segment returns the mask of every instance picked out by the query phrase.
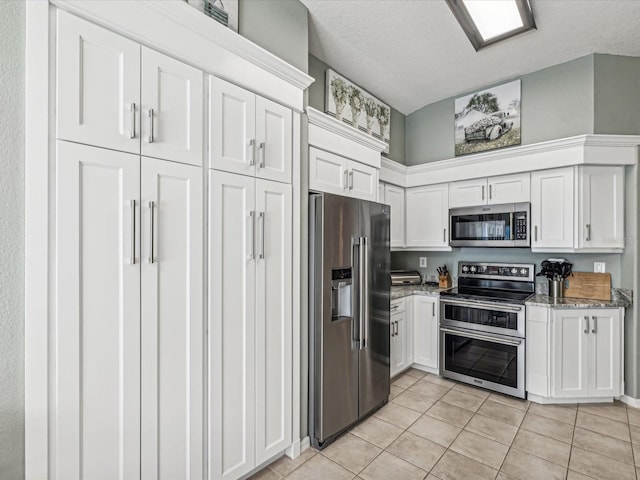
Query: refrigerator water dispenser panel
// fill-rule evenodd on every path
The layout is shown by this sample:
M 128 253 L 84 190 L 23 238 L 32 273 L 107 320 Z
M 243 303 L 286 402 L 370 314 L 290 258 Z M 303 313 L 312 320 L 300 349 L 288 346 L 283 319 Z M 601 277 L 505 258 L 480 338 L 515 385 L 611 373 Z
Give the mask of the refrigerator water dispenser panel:
M 352 268 L 342 268 L 340 269 L 332 269 L 332 291 L 331 295 L 332 317 L 332 321 L 334 321 L 346 318 L 352 318 Z

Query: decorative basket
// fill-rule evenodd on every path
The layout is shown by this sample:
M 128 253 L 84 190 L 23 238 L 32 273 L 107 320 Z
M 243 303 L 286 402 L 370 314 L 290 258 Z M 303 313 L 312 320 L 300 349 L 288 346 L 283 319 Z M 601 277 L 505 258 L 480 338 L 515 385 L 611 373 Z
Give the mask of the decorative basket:
M 228 26 L 228 14 L 225 10 L 214 5 L 215 0 L 205 0 L 204 7 L 204 13 L 217 21 L 223 25 Z

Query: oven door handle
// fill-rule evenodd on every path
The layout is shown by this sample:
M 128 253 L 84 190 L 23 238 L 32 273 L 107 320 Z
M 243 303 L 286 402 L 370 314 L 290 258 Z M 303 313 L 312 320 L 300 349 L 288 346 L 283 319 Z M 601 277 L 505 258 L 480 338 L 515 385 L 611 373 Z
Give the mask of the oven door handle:
M 467 302 L 459 300 L 441 300 L 441 302 L 446 304 L 453 305 L 467 306 L 471 307 L 484 308 L 499 311 L 507 311 L 518 312 L 522 311 L 522 307 L 504 305 L 502 304 L 495 304 L 475 302 Z
M 449 333 L 454 335 L 466 337 L 474 339 L 483 340 L 501 344 L 513 346 L 518 346 L 522 344 L 522 340 L 508 340 L 503 338 L 473 333 L 467 331 L 463 331 L 451 329 L 440 327 L 440 331 L 444 333 Z

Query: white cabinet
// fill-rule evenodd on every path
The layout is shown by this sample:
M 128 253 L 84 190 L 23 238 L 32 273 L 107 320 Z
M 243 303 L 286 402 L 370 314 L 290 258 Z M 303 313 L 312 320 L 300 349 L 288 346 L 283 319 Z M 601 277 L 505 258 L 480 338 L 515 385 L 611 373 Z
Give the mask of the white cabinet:
M 437 372 L 438 368 L 439 342 L 439 328 L 438 324 L 439 306 L 439 296 L 414 295 L 413 298 L 413 326 L 414 363 L 427 368 L 433 372 Z
M 531 177 L 531 228 L 532 232 L 531 245 L 532 249 L 538 248 L 565 249 L 572 249 L 574 241 L 573 231 L 574 227 L 574 167 L 569 167 L 556 169 L 532 172 Z
M 201 170 L 195 167 L 140 157 L 136 155 L 60 141 L 57 145 L 56 208 L 56 326 L 54 330 L 56 392 L 54 456 L 59 478 L 102 478 L 139 477 L 143 478 L 201 476 L 204 468 L 203 425 L 203 231 Z
M 616 309 L 593 309 L 591 310 L 555 310 L 553 313 L 551 335 L 551 395 L 556 398 L 607 397 L 622 395 L 621 386 L 622 345 L 621 330 L 621 312 Z
M 314 190 L 373 201 L 377 201 L 378 195 L 378 172 L 376 168 L 311 146 L 309 152 L 309 189 Z
M 388 204 L 391 208 L 390 215 L 390 244 L 391 248 L 398 247 L 404 247 L 405 243 L 405 192 L 404 188 L 389 184 L 384 184 L 384 203 Z
M 291 186 L 213 170 L 210 174 L 210 293 L 209 308 L 210 342 L 209 371 L 211 399 L 209 416 L 210 448 L 210 479 L 238 478 L 287 447 L 291 441 L 291 313 L 291 211 L 292 205 Z
M 383 182 L 379 182 L 378 187 L 378 200 L 376 200 L 380 203 L 386 203 L 385 201 L 385 197 L 384 193 L 385 189 L 385 183 Z
M 209 77 L 209 166 L 212 168 L 290 184 L 292 178 L 292 113 L 289 109 L 215 77 Z
M 492 204 L 518 203 L 530 201 L 530 172 L 516 174 L 454 182 L 449 184 L 449 208 L 453 208 Z
M 577 249 L 624 248 L 624 167 L 580 166 L 578 170 L 579 179 L 578 186 L 578 219 L 576 233 Z
M 390 377 L 394 377 L 403 370 L 408 367 L 407 356 L 407 338 L 406 329 L 408 312 L 406 307 L 407 299 L 403 297 L 391 301 L 390 307 L 391 311 L 390 320 Z
M 449 204 L 448 184 L 440 184 L 427 186 L 409 188 L 405 189 L 406 199 L 406 247 L 425 247 L 438 250 L 448 249 L 448 215 Z
M 122 151 L 202 166 L 203 146 L 203 72 L 71 15 L 58 10 L 57 90 L 57 138 Z

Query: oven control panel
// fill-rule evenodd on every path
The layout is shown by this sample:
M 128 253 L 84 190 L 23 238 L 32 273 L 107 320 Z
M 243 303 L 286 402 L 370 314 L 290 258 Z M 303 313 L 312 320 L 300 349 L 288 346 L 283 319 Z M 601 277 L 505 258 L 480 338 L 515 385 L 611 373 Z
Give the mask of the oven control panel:
M 530 282 L 534 281 L 535 265 L 531 264 L 518 264 L 474 262 L 459 262 L 458 267 L 459 273 L 459 277 L 466 278 L 504 279 L 526 281 Z

